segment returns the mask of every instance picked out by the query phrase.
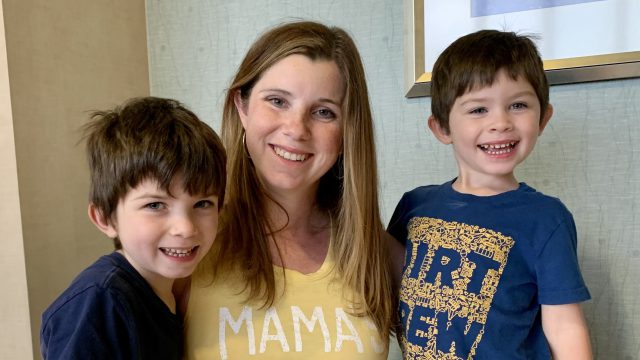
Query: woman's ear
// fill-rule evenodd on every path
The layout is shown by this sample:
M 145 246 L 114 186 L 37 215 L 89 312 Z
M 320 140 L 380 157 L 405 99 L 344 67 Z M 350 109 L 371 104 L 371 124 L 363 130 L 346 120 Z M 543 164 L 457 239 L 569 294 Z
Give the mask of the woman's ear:
M 444 130 L 436 118 L 432 114 L 428 119 L 428 126 L 431 131 L 438 140 L 443 143 L 447 145 L 452 143 L 449 131 Z
M 234 98 L 234 102 L 236 109 L 238 113 L 243 126 L 246 130 L 247 108 L 246 110 L 247 105 L 242 97 L 242 96 L 240 89 L 236 90 L 233 96 Z
M 547 108 L 540 122 L 539 129 L 539 136 L 540 136 L 553 115 L 553 106 L 550 104 L 548 104 Z
M 110 238 L 116 238 L 118 235 L 117 230 L 110 220 L 103 216 L 102 212 L 95 206 L 92 202 L 88 207 L 88 214 L 89 218 L 94 225 L 102 232 Z

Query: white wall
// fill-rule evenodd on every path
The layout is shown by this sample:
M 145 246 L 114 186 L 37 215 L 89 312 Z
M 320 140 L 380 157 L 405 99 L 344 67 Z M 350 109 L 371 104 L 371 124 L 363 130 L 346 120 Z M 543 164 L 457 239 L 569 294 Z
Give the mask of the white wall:
M 178 2 L 167 0 L 147 0 L 147 11 L 151 94 L 177 98 L 193 108 L 197 114 L 218 130 L 224 91 L 249 45 L 266 27 L 291 19 L 311 19 L 346 28 L 353 36 L 364 60 L 376 124 L 383 216 L 388 219 L 403 192 L 422 184 L 445 182 L 455 176 L 456 168 L 449 148 L 439 143 L 427 132 L 426 121 L 430 106 L 430 98 L 406 99 L 403 95 L 403 1 L 393 0 L 376 1 L 356 0 L 314 1 L 308 0 L 221 1 L 185 0 Z M 640 357 L 640 261 L 640 156 L 640 131 L 637 123 L 640 118 L 640 79 L 633 79 L 552 87 L 551 99 L 555 107 L 555 115 L 531 157 L 519 170 L 520 179 L 548 194 L 561 197 L 574 214 L 579 230 L 579 256 L 584 275 L 594 298 L 585 305 L 597 359 L 634 359 Z M 400 358 L 395 351 L 389 358 Z

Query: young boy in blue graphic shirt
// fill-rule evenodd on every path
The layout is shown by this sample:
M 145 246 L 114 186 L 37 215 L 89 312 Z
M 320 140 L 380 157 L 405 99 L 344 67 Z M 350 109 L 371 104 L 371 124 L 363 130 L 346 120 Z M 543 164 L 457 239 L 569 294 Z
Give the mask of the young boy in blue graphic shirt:
M 509 32 L 483 30 L 460 38 L 450 45 L 436 61 L 432 74 L 432 113 L 428 121 L 429 128 L 440 142 L 452 145 L 459 172 L 455 179 L 444 184 L 419 187 L 403 195 L 391 219 L 388 231 L 406 247 L 405 264 L 400 289 L 401 346 L 406 359 L 590 359 L 591 350 L 587 326 L 579 303 L 590 298 L 579 269 L 576 251 L 576 230 L 572 215 L 558 199 L 547 196 L 516 180 L 514 170 L 529 154 L 552 115 L 548 85 L 538 51 L 531 39 Z
M 41 352 L 44 359 L 182 359 L 182 318 L 176 314 L 176 302 L 172 292 L 173 280 L 189 276 L 213 243 L 216 234 L 219 210 L 224 198 L 226 179 L 226 156 L 218 135 L 190 111 L 174 100 L 148 97 L 133 99 L 113 111 L 95 112 L 85 130 L 91 179 L 89 217 L 99 230 L 114 240 L 116 251 L 102 257 L 82 272 L 43 314 L 40 335 Z

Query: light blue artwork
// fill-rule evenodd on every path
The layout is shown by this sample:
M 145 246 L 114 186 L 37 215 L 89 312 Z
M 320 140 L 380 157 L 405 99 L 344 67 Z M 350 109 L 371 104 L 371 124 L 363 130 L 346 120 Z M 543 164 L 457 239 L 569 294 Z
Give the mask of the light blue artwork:
M 518 0 L 514 1 L 510 0 L 471 0 L 471 17 L 477 17 L 532 10 L 553 7 L 600 1 L 605 1 L 603 0 Z

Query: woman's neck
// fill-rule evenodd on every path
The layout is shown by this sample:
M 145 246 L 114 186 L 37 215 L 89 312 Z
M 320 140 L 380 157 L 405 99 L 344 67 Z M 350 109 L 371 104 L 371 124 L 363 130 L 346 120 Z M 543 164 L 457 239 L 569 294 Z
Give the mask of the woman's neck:
M 330 226 L 329 213 L 318 208 L 314 198 L 307 201 L 303 202 L 300 201 L 284 203 L 280 202 L 269 201 L 268 206 L 269 217 L 274 230 L 278 233 L 287 233 L 303 235 L 306 234 L 313 234 Z
M 296 191 L 288 191 L 270 192 L 267 202 L 267 213 L 274 231 L 287 229 L 296 232 L 308 230 L 320 226 L 324 226 L 328 218 L 325 214 L 317 209 L 316 201 L 317 187 Z
M 331 233 L 331 223 L 329 214 L 316 206 L 315 193 L 313 197 L 273 197 L 278 203 L 268 201 L 268 211 L 274 232 L 271 237 L 271 253 L 274 264 L 280 266 L 307 274 L 317 271 L 323 263 L 328 251 Z

